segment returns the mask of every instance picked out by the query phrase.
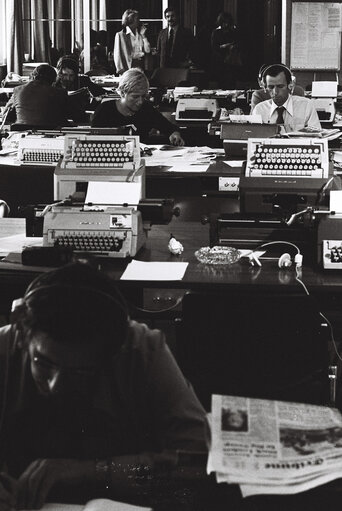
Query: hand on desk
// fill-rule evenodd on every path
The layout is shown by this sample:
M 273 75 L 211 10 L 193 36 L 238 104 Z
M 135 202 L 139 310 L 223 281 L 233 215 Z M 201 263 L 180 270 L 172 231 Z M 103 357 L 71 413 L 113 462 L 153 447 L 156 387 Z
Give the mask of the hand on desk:
M 94 463 L 90 461 L 82 461 L 71 459 L 38 459 L 31 463 L 25 471 L 20 477 L 17 483 L 16 502 L 16 509 L 39 509 L 43 506 L 50 491 L 57 483 L 69 484 L 86 483 L 94 478 Z
M 185 144 L 183 139 L 178 131 L 176 131 L 172 133 L 169 138 L 171 144 L 177 146 L 184 146 Z

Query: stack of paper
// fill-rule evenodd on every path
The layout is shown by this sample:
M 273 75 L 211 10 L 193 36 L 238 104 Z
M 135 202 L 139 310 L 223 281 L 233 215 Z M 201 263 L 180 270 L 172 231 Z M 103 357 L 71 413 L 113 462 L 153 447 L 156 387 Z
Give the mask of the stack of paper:
M 216 472 L 217 481 L 239 484 L 243 496 L 258 494 L 292 494 L 304 491 L 338 478 L 342 477 L 342 415 L 337 409 L 312 405 L 227 396 L 213 395 L 212 400 L 212 413 L 211 417 L 212 443 L 208 461 L 208 472 Z

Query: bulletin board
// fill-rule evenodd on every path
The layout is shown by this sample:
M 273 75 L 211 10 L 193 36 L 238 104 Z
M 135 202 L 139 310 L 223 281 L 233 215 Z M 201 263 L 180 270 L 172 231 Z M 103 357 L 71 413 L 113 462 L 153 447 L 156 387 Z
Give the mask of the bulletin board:
M 290 63 L 291 69 L 316 70 L 340 70 L 341 30 L 341 3 L 331 2 L 292 2 L 292 9 L 291 36 L 291 46 Z

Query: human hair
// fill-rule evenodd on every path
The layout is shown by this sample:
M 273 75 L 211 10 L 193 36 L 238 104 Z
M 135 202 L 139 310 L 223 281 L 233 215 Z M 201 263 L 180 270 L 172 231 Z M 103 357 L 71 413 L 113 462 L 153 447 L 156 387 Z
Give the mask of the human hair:
M 282 64 L 273 64 L 271 65 L 265 66 L 265 67 L 262 73 L 262 80 L 265 86 L 266 86 L 266 77 L 269 76 L 274 77 L 278 75 L 279 73 L 284 72 L 287 84 L 289 85 L 291 83 L 292 79 L 292 74 L 290 70 L 286 65 Z
M 87 345 L 101 342 L 108 346 L 110 350 L 115 353 L 119 350 L 126 337 L 128 322 L 128 314 L 126 305 L 114 282 L 104 274 L 88 264 L 79 262 L 70 264 L 38 276 L 30 285 L 14 310 L 12 321 L 21 333 L 24 341 L 29 342 L 37 332 L 42 332 L 50 337 L 56 342 L 63 344 L 83 344 Z
M 219 14 L 216 21 L 216 26 L 218 27 L 223 25 L 224 24 L 231 26 L 229 27 L 234 26 L 234 20 L 232 15 L 228 12 L 223 11 L 219 13 Z
M 68 68 L 75 72 L 76 76 L 78 74 L 79 70 L 79 66 L 78 59 L 76 59 L 74 55 L 67 55 L 60 58 L 57 63 L 57 72 L 59 72 L 63 69 Z
M 122 26 L 127 27 L 125 26 L 130 26 L 134 21 L 135 16 L 136 17 L 139 17 L 139 12 L 136 10 L 132 9 L 128 9 L 123 13 L 122 18 Z
M 127 94 L 133 89 L 140 86 L 145 86 L 148 90 L 149 86 L 149 83 L 147 78 L 143 71 L 139 68 L 131 68 L 122 74 L 119 81 L 119 85 L 117 89 L 119 93 Z
M 41 64 L 34 69 L 31 74 L 31 79 L 46 83 L 50 85 L 56 80 L 57 74 L 54 68 L 48 64 Z
M 175 8 L 169 7 L 167 7 L 164 11 L 164 17 L 166 17 L 166 14 L 169 12 L 173 12 L 176 16 L 177 20 L 179 18 L 178 13 Z

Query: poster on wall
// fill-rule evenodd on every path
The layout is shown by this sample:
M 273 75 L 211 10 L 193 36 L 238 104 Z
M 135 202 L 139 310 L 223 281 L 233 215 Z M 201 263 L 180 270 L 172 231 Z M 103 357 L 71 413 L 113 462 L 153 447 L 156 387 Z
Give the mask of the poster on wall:
M 341 31 L 341 3 L 321 2 L 292 2 L 292 9 L 291 38 L 291 69 L 340 70 Z

